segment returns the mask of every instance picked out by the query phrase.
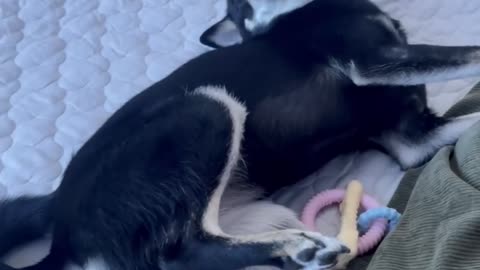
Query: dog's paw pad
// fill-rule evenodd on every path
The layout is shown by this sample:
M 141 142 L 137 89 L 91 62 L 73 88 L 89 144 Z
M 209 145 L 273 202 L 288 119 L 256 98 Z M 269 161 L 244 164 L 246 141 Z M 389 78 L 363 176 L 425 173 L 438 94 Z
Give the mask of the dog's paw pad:
M 337 264 L 338 256 L 344 254 L 351 252 L 341 242 L 333 238 L 324 236 L 316 233 L 302 233 L 302 239 L 291 244 L 287 251 L 290 260 L 289 264 L 291 269 L 316 270 L 321 270 L 332 269 Z
M 296 260 L 303 262 L 308 262 L 314 260 L 317 252 L 318 252 L 318 248 L 316 247 L 311 247 L 313 248 L 308 248 L 301 251 L 296 255 Z

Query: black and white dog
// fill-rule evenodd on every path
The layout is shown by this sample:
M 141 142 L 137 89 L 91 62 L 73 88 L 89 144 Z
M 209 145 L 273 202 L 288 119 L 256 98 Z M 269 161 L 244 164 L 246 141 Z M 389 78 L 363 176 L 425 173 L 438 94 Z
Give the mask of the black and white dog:
M 435 115 L 427 107 L 424 83 L 480 75 L 480 47 L 444 47 L 425 45 L 409 45 L 399 22 L 392 19 L 367 0 L 229 0 L 228 16 L 201 36 L 204 43 L 217 47 L 236 36 L 241 43 L 206 53 L 190 61 L 125 104 L 91 137 L 72 159 L 57 190 L 49 196 L 8 200 L 0 208 L 0 255 L 14 247 L 42 236 L 53 226 L 53 241 L 50 254 L 38 264 L 23 269 L 36 270 L 61 270 L 68 263 L 77 264 L 88 270 L 159 270 L 232 270 L 254 265 L 282 265 L 286 262 L 298 269 L 314 270 L 334 268 L 338 255 L 349 251 L 336 240 L 319 234 L 294 230 L 284 230 L 256 235 L 232 236 L 219 227 L 219 209 L 222 195 L 231 181 L 246 174 L 249 181 L 269 192 L 293 183 L 310 174 L 326 161 L 343 152 L 354 150 L 374 141 L 406 168 L 421 164 L 443 146 L 454 143 L 461 133 L 475 123 L 478 117 L 472 116 L 449 120 Z M 13 269 L 0 264 L 0 270 Z

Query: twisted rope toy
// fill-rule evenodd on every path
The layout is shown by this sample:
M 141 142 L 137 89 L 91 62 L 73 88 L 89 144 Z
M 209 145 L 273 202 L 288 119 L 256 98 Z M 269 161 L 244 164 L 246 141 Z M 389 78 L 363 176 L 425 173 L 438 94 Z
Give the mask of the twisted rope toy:
M 388 230 L 390 232 L 394 230 L 398 224 L 400 219 L 401 215 L 397 210 L 390 208 L 384 207 L 380 207 L 382 208 L 377 208 L 369 210 L 361 214 L 358 219 L 358 227 L 361 232 L 367 232 L 370 227 L 373 221 L 380 219 L 385 219 L 389 221 L 389 225 Z
M 345 190 L 337 189 L 333 190 L 327 191 L 318 194 L 309 201 L 304 209 L 300 220 L 306 225 L 307 229 L 314 231 L 315 229 L 315 221 L 319 212 L 332 205 L 341 203 L 345 197 Z M 363 255 L 377 245 L 383 237 L 386 231 L 387 225 L 387 221 L 382 219 L 375 220 L 369 230 L 364 233 L 360 238 L 358 244 L 358 255 Z M 374 209 L 380 207 L 376 200 L 367 195 L 363 195 L 361 202 L 361 207 L 366 210 Z

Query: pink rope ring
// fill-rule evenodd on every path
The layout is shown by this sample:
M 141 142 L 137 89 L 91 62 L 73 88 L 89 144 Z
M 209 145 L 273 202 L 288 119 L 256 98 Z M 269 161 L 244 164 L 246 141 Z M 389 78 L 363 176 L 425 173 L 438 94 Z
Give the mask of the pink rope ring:
M 308 229 L 314 231 L 315 229 L 315 220 L 318 214 L 327 207 L 328 207 L 334 204 L 338 204 L 342 202 L 345 196 L 345 190 L 336 189 L 334 190 L 329 190 L 318 194 L 311 199 L 304 208 L 301 218 L 302 221 Z M 359 238 L 358 255 L 362 255 L 369 251 L 377 245 L 378 245 L 385 234 L 387 229 L 388 221 L 384 219 L 377 219 L 372 225 L 366 233 Z M 364 193 L 361 203 L 362 210 L 368 210 L 380 207 L 381 206 L 375 199 Z

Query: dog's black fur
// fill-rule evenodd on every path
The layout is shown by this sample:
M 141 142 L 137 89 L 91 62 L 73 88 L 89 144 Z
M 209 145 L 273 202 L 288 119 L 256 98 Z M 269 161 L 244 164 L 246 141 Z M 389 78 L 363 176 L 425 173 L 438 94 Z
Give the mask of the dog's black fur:
M 351 151 L 375 141 L 405 167 L 418 165 L 442 146 L 456 141 L 457 123 L 464 124 L 463 119 L 446 119 L 434 115 L 427 106 L 425 88 L 419 81 L 429 82 L 430 75 L 438 71 L 460 69 L 472 61 L 479 64 L 480 55 L 478 47 L 440 47 L 423 45 L 409 46 L 399 23 L 391 19 L 367 0 L 315 0 L 255 28 L 247 29 L 243 23 L 256 12 L 247 0 L 229 1 L 229 16 L 222 22 L 233 21 L 243 39 L 242 43 L 206 53 L 190 61 L 125 104 L 91 137 L 68 164 L 60 188 L 48 197 L 18 199 L 5 202 L 0 206 L 0 253 L 41 236 L 53 225 L 53 242 L 50 255 L 39 264 L 24 269 L 60 270 L 68 261 L 85 266 L 94 258 L 99 258 L 108 268 L 117 270 L 146 269 L 174 270 L 179 269 L 238 269 L 246 266 L 262 264 L 281 265 L 287 257 L 300 269 L 327 269 L 345 249 L 332 239 L 296 231 L 279 232 L 251 238 L 235 238 L 218 232 L 205 225 L 206 214 L 222 183 L 221 177 L 242 167 L 248 174 L 248 180 L 270 192 L 300 180 L 340 153 Z M 228 168 L 231 153 L 241 150 L 235 146 L 235 124 L 241 116 L 233 114 L 227 105 L 205 94 L 188 94 L 204 86 L 221 86 L 244 103 L 249 114 L 245 123 L 243 150 L 243 162 Z M 216 46 L 210 36 L 219 32 L 216 25 L 201 37 L 204 42 Z M 398 147 L 419 154 L 412 160 L 405 159 Z M 456 75 L 446 74 L 445 79 L 473 75 L 466 72 Z M 219 93 L 218 87 L 209 87 L 212 92 Z M 235 100 L 223 95 L 230 103 Z M 0 265 L 1 270 L 12 268 Z

